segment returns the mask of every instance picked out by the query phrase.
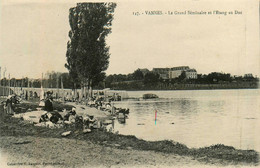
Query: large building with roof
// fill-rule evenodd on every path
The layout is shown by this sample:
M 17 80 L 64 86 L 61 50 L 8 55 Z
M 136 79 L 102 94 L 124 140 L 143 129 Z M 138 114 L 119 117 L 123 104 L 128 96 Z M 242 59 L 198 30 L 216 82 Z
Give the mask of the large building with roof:
M 185 75 L 187 79 L 197 79 L 197 71 L 194 69 L 189 69 L 185 71 Z
M 153 67 L 152 72 L 160 75 L 160 78 L 165 79 L 169 79 L 169 73 L 168 75 L 169 69 L 170 68 L 154 68 Z
M 184 72 L 185 72 L 186 78 L 189 79 L 197 79 L 197 71 L 194 69 L 190 69 L 189 66 L 177 66 L 179 67 L 165 68 L 153 68 L 152 72 L 156 73 L 160 75 L 160 78 L 165 79 L 172 79 L 177 78 Z

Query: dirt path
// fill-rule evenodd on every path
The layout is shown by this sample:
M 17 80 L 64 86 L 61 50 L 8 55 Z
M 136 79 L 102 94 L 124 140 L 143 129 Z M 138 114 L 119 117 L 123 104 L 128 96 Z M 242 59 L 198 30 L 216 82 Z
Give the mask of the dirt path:
M 170 154 L 159 153 L 148 151 L 141 151 L 129 149 L 127 150 L 118 149 L 111 147 L 104 146 L 84 141 L 64 138 L 59 139 L 57 138 L 43 138 L 27 136 L 25 137 L 16 137 L 7 136 L 3 137 L 0 137 L 0 146 L 1 150 L 0 161 L 2 166 L 15 167 L 24 167 L 33 165 L 37 167 L 42 167 L 45 165 L 53 167 L 53 166 L 58 167 L 159 167 L 182 166 L 188 167 L 197 165 L 198 167 L 201 163 L 189 157 Z

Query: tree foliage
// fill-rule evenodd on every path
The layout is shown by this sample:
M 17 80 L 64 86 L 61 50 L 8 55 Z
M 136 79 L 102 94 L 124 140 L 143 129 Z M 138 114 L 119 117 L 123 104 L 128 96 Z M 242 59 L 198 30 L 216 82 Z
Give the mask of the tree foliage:
M 182 71 L 181 74 L 177 79 L 180 81 L 182 81 L 182 80 L 186 79 L 187 76 L 186 75 L 185 71 Z
M 154 84 L 158 82 L 159 82 L 159 77 L 160 79 L 159 74 L 154 73 L 150 72 L 149 72 L 144 76 L 144 84 Z
M 92 86 L 105 78 L 104 72 L 108 67 L 110 54 L 109 53 L 109 48 L 105 42 L 105 38 L 111 31 L 111 27 L 113 18 L 113 14 L 116 4 L 114 3 L 78 3 L 76 7 L 70 9 L 69 14 L 69 21 L 71 29 L 69 33 L 70 40 L 67 45 L 67 51 L 66 55 L 67 59 L 65 66 L 68 69 L 71 76 L 75 81 L 80 81 L 83 83 L 88 83 L 88 86 Z
M 138 69 L 134 71 L 133 75 L 133 79 L 136 80 L 143 80 L 144 78 L 144 76 L 141 70 L 139 69 Z

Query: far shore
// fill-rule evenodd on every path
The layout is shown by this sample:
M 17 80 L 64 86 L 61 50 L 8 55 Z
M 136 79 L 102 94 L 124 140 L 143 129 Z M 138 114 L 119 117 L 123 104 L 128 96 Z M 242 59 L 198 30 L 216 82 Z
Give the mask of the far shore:
M 185 145 L 177 142 L 165 140 L 163 141 L 147 141 L 139 139 L 134 136 L 130 136 L 115 134 L 102 129 L 97 129 L 85 135 L 82 130 L 78 130 L 74 127 L 60 128 L 56 128 L 52 129 L 43 127 L 36 127 L 32 124 L 26 123 L 17 118 L 13 118 L 4 114 L 3 110 L 3 106 L 0 106 L 0 141 L 1 155 L 6 157 L 6 161 L 14 163 L 25 161 L 35 163 L 51 162 L 62 163 L 62 166 L 91 167 L 100 166 L 109 167 L 113 165 L 120 167 L 126 166 L 131 167 L 142 166 L 169 166 L 173 165 L 186 166 L 199 166 L 203 165 L 226 166 L 255 166 L 259 165 L 259 153 L 253 150 L 240 150 L 233 147 L 220 144 L 213 145 L 208 147 L 198 148 L 189 148 Z M 67 137 L 61 137 L 62 133 L 69 130 L 73 132 Z M 54 109 L 60 109 L 66 105 L 61 104 L 55 104 Z M 32 102 L 27 102 L 27 107 L 34 103 Z M 70 108 L 69 103 L 65 108 Z M 107 116 L 102 114 L 101 118 Z M 93 108 L 93 113 L 95 113 Z
M 162 87 L 158 86 L 152 87 L 144 87 L 136 88 L 118 87 L 111 87 L 112 90 L 119 90 L 134 91 L 138 91 L 155 90 L 161 91 L 166 90 L 173 90 L 171 91 L 178 90 L 223 90 L 246 89 L 259 89 L 259 86 L 257 85 L 247 86 L 249 85 L 243 86 L 239 86 L 241 85 L 235 86 L 232 85 L 228 86 L 224 86 L 216 84 L 203 85 L 197 84 L 185 84 L 181 85 L 172 86 Z
M 141 90 L 134 89 L 132 90 L 117 90 L 120 91 L 191 91 L 196 90 L 200 91 L 215 90 L 248 90 L 246 89 L 251 90 L 260 89 L 260 88 L 221 88 L 217 89 L 151 89 L 143 90 L 145 89 Z
M 230 87 L 218 85 L 217 84 L 215 85 L 211 84 L 207 85 L 203 84 L 204 85 L 194 84 L 186 84 L 182 85 L 177 85 L 177 87 L 149 87 L 131 88 L 114 87 L 108 88 L 115 91 L 182 91 L 205 90 L 242 90 L 251 89 L 249 90 L 259 89 L 260 87 L 260 85 L 244 86 L 230 86 Z M 41 90 L 41 88 L 33 88 L 23 87 L 23 90 L 29 90 L 38 92 L 39 95 Z M 44 90 L 51 90 L 55 92 L 58 90 L 61 92 L 61 88 L 44 88 Z M 68 92 L 72 90 L 71 88 L 63 88 L 64 92 Z M 93 88 L 94 92 L 95 90 L 99 90 L 101 91 L 105 88 Z M 77 88 L 78 92 L 81 92 L 80 88 Z M 15 87 L 11 87 L 12 90 L 15 90 Z M 16 89 L 19 89 L 21 87 L 16 87 Z

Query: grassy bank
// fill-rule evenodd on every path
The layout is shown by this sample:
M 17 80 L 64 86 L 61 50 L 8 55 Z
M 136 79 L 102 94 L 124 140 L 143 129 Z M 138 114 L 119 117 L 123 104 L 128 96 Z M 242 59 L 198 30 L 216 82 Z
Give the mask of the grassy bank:
M 26 123 L 23 120 L 6 116 L 3 112 L 3 108 L 4 107 L 0 106 L 0 136 L 30 136 L 39 137 L 62 138 L 60 134 L 71 129 L 72 134 L 65 138 L 71 139 L 75 139 L 87 141 L 104 146 L 109 146 L 114 148 L 125 149 L 131 149 L 148 151 L 152 151 L 164 153 L 172 153 L 177 154 L 181 156 L 189 156 L 200 161 L 208 163 L 216 162 L 218 159 L 218 163 L 235 164 L 241 164 L 258 165 L 259 160 L 259 156 L 257 152 L 253 150 L 239 150 L 229 146 L 225 146 L 220 144 L 202 148 L 189 148 L 182 144 L 176 142 L 170 141 L 146 141 L 139 139 L 134 136 L 117 135 L 103 130 L 95 130 L 88 134 L 83 134 L 81 130 L 77 130 L 73 125 L 69 127 L 65 128 L 58 128 L 52 129 L 41 127 L 36 127 L 32 124 Z M 54 108 L 62 107 L 62 104 L 55 104 Z M 29 101 L 26 106 L 30 106 Z

